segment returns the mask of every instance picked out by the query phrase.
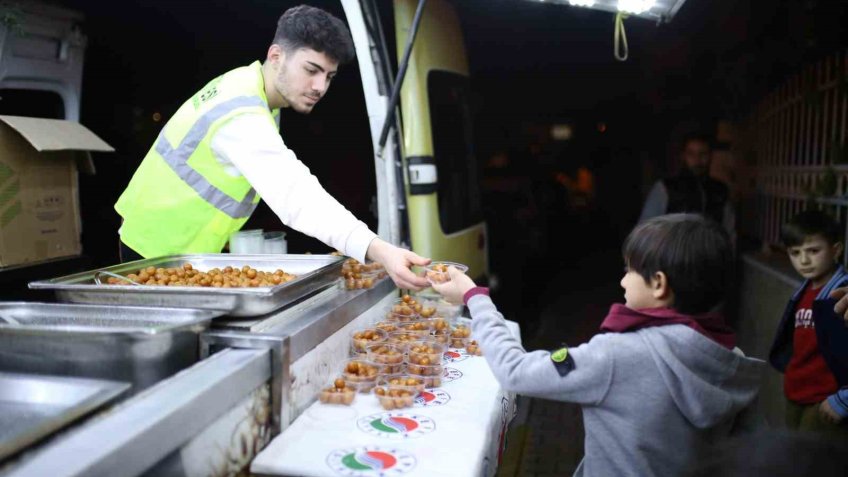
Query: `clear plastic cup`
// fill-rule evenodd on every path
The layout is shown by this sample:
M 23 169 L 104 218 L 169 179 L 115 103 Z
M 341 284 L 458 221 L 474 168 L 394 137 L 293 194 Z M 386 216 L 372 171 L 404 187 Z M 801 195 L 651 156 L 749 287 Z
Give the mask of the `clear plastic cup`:
M 367 361 L 387 366 L 386 373 L 393 373 L 400 372 L 403 366 L 405 348 L 392 343 L 380 343 L 370 345 L 366 348 L 367 352 Z
M 412 342 L 408 344 L 407 356 L 408 370 L 413 374 L 423 374 L 412 370 L 412 365 L 421 365 L 426 366 L 428 365 L 441 364 L 443 355 L 447 348 L 446 346 L 431 339 Z
M 464 325 L 458 325 L 452 330 L 451 335 L 450 342 L 450 347 L 455 348 L 465 348 L 467 344 L 470 340 L 471 334 L 470 328 Z
M 440 387 L 444 371 L 444 367 L 442 364 L 420 365 L 409 364 L 407 367 L 407 374 L 412 377 L 422 380 L 426 388 Z
M 352 388 L 360 392 L 370 392 L 379 377 L 385 375 L 385 365 L 370 362 L 365 359 L 354 358 L 346 361 L 342 372 L 342 376 L 347 386 Z
M 433 330 L 431 334 L 436 341 L 441 344 L 448 347 L 451 343 L 451 338 L 452 328 L 447 328 L 445 329 L 437 330 Z
M 416 320 L 412 321 L 396 322 L 397 326 L 397 331 L 401 332 L 406 332 L 418 334 L 424 336 L 430 336 L 433 326 L 430 320 Z
M 402 322 L 394 321 L 381 321 L 374 324 L 374 328 L 381 330 L 387 333 L 395 332 L 399 330 L 399 323 Z
M 230 237 L 229 249 L 231 254 L 260 254 L 264 253 L 264 237 L 262 229 L 254 229 L 240 231 L 233 233 Z
M 268 232 L 264 234 L 264 240 L 263 253 L 268 254 L 287 254 L 287 243 L 285 238 L 286 236 L 285 232 Z
M 387 310 L 385 319 L 389 321 L 411 321 L 419 319 L 420 317 L 419 313 L 415 310 L 415 304 L 407 303 L 402 299 L 397 301 Z
M 328 404 L 332 404 L 351 405 L 355 399 L 356 389 L 348 386 L 343 377 L 339 377 L 334 379 L 326 386 L 319 390 L 318 394 L 318 398 L 321 403 Z
M 459 263 L 446 261 L 436 261 L 425 267 L 425 276 L 431 284 L 437 284 L 446 282 L 450 280 L 448 269 L 449 266 L 453 266 L 463 273 L 467 272 L 468 266 Z
M 455 305 L 444 300 L 440 294 L 430 287 L 415 294 L 414 298 L 425 307 L 434 307 L 436 311 L 433 317 L 442 317 L 452 321 L 461 316 L 465 306 L 461 304 Z
M 411 343 L 426 341 L 435 344 L 437 342 L 428 335 L 422 335 L 421 333 L 415 332 L 397 331 L 389 334 L 387 341 L 387 343 L 397 345 L 404 353 L 408 352 Z
M 380 272 L 364 272 L 362 273 L 354 274 L 345 278 L 343 278 L 346 290 L 366 289 L 370 289 L 382 278 Z
M 405 379 L 401 385 L 400 376 L 386 376 L 386 377 L 378 379 L 376 387 L 373 388 L 373 392 L 383 409 L 388 410 L 407 408 L 413 406 L 415 398 L 420 391 L 424 389 L 424 382 L 420 379 L 412 378 L 415 382 L 411 385 L 407 385 Z
M 351 337 L 351 350 L 358 354 L 367 353 L 367 347 L 371 344 L 380 343 L 386 341 L 388 334 L 387 332 L 374 327 L 373 327 L 356 330 Z
M 430 328 L 433 332 L 434 335 L 436 331 L 451 330 L 451 325 L 449 320 L 441 317 L 437 317 L 426 321 L 430 324 Z

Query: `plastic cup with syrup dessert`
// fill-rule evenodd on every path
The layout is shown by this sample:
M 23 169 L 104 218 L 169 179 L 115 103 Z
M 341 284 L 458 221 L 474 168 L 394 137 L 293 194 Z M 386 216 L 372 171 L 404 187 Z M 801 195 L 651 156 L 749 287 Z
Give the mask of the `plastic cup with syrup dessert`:
M 351 350 L 356 354 L 366 353 L 368 345 L 386 341 L 388 333 L 386 331 L 373 327 L 358 330 L 354 332 L 351 338 Z
M 455 348 L 465 348 L 470 340 L 471 332 L 470 328 L 465 325 L 458 325 L 451 331 L 451 340 L 450 347 Z
M 384 373 L 385 365 L 370 362 L 366 360 L 357 358 L 353 358 L 345 362 L 342 376 L 347 386 L 355 389 L 360 392 L 369 392 L 374 386 L 379 376 Z
M 444 368 L 442 364 L 442 354 L 446 348 L 441 345 L 433 346 L 433 343 L 426 343 L 419 345 L 414 345 L 410 348 L 407 367 L 407 373 L 412 376 L 423 378 L 426 387 L 437 387 L 441 385 L 441 379 L 444 372 Z M 435 355 L 436 351 L 440 352 Z
M 446 318 L 437 317 L 438 318 L 433 318 L 429 320 L 430 327 L 433 332 L 444 330 L 451 330 L 450 322 Z
M 327 404 L 336 404 L 351 405 L 355 397 L 356 389 L 348 386 L 343 377 L 337 377 L 326 387 L 322 388 L 319 392 L 319 402 Z
M 414 298 L 426 308 L 435 308 L 436 311 L 434 315 L 453 321 L 461 315 L 465 305 L 459 304 L 455 305 L 448 302 L 437 292 L 431 288 L 427 288 L 414 294 Z
M 436 345 L 436 341 L 429 334 L 423 335 L 417 332 L 398 331 L 389 334 L 387 341 L 388 343 L 396 345 L 405 353 L 408 351 L 411 343 L 426 342 Z
M 440 364 L 442 361 L 443 353 L 446 351 L 447 347 L 431 339 L 426 340 L 410 342 L 408 346 L 408 356 L 407 361 L 409 370 L 414 365 L 427 365 Z M 409 371 L 413 374 L 423 374 L 413 371 Z
M 397 344 L 389 343 L 370 344 L 367 348 L 367 361 L 377 364 L 386 365 L 385 372 L 390 373 L 398 372 L 403 368 L 404 355 L 405 349 Z
M 386 320 L 395 321 L 409 321 L 420 318 L 419 311 L 424 308 L 408 295 L 404 295 L 401 299 L 397 300 L 386 313 Z
M 395 321 L 380 321 L 375 324 L 373 328 L 389 333 L 399 330 L 399 322 Z
M 360 289 L 369 289 L 378 281 L 387 275 L 382 265 L 378 263 L 363 264 L 353 259 L 348 259 L 343 264 L 341 274 L 344 280 L 345 288 L 349 290 Z
M 413 406 L 415 397 L 424 389 L 424 383 L 423 379 L 414 377 L 407 375 L 393 375 L 377 379 L 377 386 L 372 390 L 383 409 L 389 410 L 405 408 Z
M 452 328 L 445 328 L 447 329 L 436 330 L 432 330 L 431 334 L 435 341 L 447 347 L 451 344 L 451 338 Z
M 396 330 L 394 331 L 413 333 L 423 336 L 429 336 L 431 333 L 433 325 L 430 320 L 415 320 L 417 321 L 396 322 Z
M 442 379 L 444 372 L 444 367 L 442 364 L 420 365 L 410 363 L 407 366 L 407 373 L 413 377 L 422 379 L 426 388 L 441 387 Z
M 450 280 L 450 278 L 447 267 L 452 266 L 461 272 L 465 273 L 468 269 L 467 265 L 446 261 L 436 261 L 427 266 L 425 270 L 425 276 L 431 284 L 438 284 L 446 282 Z
M 482 351 L 479 346 L 478 342 L 475 340 L 469 340 L 466 344 L 466 350 L 468 354 L 478 356 L 482 356 Z

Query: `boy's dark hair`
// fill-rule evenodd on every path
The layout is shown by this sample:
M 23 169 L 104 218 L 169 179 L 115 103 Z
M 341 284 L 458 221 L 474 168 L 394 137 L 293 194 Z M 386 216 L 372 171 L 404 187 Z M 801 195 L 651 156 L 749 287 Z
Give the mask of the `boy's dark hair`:
M 287 52 L 292 52 L 305 47 L 325 54 L 340 64 L 345 64 L 354 58 L 354 48 L 349 30 L 342 21 L 324 10 L 306 5 L 300 5 L 286 10 L 279 20 L 273 43 L 281 46 Z
M 729 238 L 724 229 L 716 223 L 700 215 L 683 213 L 659 216 L 637 225 L 625 240 L 622 251 L 625 262 L 629 270 L 638 272 L 648 284 L 657 272 L 663 272 L 674 295 L 673 308 L 680 313 L 697 314 L 708 312 L 723 302 L 729 289 L 733 268 L 733 252 Z
M 799 246 L 808 238 L 815 235 L 821 235 L 829 244 L 833 245 L 842 241 L 842 236 L 839 224 L 829 215 L 819 210 L 813 209 L 808 209 L 794 216 L 790 221 L 783 225 L 781 232 L 781 239 L 785 247 Z

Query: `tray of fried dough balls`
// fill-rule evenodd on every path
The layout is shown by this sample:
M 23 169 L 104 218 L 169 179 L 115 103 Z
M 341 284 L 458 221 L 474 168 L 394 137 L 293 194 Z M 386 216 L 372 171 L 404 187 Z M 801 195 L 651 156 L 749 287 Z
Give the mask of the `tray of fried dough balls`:
M 140 260 L 57 278 L 29 283 L 30 288 L 53 290 L 60 301 L 77 303 L 152 306 L 223 310 L 230 316 L 255 316 L 269 313 L 310 294 L 335 284 L 345 257 L 330 255 L 267 255 L 197 254 L 193 255 L 177 255 Z

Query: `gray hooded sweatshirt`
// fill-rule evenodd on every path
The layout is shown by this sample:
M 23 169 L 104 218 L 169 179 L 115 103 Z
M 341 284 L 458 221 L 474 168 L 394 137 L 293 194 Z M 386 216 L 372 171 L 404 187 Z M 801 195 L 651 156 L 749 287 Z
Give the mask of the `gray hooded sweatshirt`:
M 487 295 L 475 295 L 468 302 L 472 318 L 472 332 L 497 380 L 507 390 L 525 395 L 581 404 L 585 429 L 585 456 L 574 475 L 591 477 L 628 476 L 680 476 L 694 461 L 705 446 L 715 443 L 728 436 L 738 414 L 756 398 L 766 363 L 728 349 L 683 324 L 645 328 L 632 332 L 599 334 L 586 343 L 568 350 L 564 361 L 562 352 L 557 353 L 555 363 L 549 351 L 526 352 L 506 326 L 504 319 Z

